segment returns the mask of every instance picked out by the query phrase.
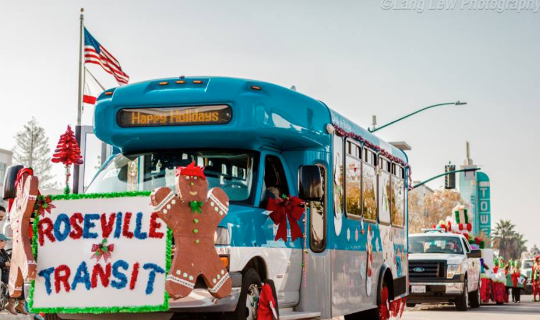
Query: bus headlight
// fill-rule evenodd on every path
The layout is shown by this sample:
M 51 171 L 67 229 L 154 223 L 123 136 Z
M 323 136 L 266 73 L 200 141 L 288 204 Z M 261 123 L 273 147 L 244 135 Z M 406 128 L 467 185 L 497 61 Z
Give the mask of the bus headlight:
M 451 279 L 457 274 L 461 274 L 462 272 L 462 266 L 460 265 L 455 265 L 451 264 L 447 266 L 447 279 Z

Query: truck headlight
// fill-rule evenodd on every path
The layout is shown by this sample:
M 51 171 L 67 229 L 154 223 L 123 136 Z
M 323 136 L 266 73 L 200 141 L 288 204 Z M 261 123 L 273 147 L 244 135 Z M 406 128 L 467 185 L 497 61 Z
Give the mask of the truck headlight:
M 457 274 L 462 274 L 462 266 L 460 265 L 453 265 L 451 264 L 447 266 L 447 279 L 451 279 Z

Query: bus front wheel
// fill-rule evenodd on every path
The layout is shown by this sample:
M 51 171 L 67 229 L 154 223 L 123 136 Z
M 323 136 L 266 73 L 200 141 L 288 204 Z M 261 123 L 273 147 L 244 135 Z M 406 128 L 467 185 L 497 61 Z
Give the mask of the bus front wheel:
M 227 313 L 226 316 L 226 320 L 252 320 L 256 319 L 257 306 L 257 302 L 259 298 L 260 294 L 261 280 L 259 275 L 256 270 L 252 269 L 247 269 L 243 275 L 241 292 L 235 312 Z

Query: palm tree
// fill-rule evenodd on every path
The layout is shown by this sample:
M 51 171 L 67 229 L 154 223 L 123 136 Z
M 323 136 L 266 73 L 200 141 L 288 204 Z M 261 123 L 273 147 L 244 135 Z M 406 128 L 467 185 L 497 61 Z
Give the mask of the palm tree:
M 515 233 L 515 225 L 509 220 L 500 220 L 492 231 L 492 239 L 493 247 L 499 250 L 499 256 L 502 256 L 507 262 L 512 255 L 512 251 L 516 249 Z

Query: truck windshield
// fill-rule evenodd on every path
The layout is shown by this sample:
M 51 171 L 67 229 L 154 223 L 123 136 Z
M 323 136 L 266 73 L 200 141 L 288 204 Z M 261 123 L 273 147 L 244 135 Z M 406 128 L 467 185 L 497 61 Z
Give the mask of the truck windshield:
M 175 171 L 178 166 L 186 166 L 193 161 L 198 165 L 204 167 L 204 172 L 208 180 L 209 188 L 218 187 L 222 188 L 232 202 L 251 203 L 254 177 L 254 168 L 255 154 L 242 151 L 238 152 L 224 151 L 189 151 L 168 151 L 129 155 L 119 154 L 112 159 L 104 169 L 100 171 L 85 192 L 90 193 L 99 193 L 137 191 L 150 191 L 156 188 L 166 186 L 175 192 Z
M 456 237 L 440 236 L 420 236 L 416 237 L 409 237 L 409 253 L 426 253 L 459 254 L 463 254 L 463 249 L 462 244 L 460 238 Z

